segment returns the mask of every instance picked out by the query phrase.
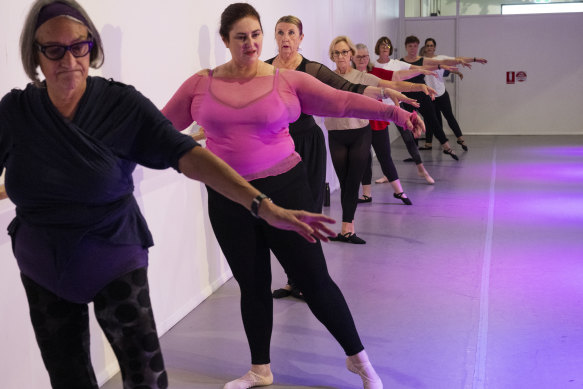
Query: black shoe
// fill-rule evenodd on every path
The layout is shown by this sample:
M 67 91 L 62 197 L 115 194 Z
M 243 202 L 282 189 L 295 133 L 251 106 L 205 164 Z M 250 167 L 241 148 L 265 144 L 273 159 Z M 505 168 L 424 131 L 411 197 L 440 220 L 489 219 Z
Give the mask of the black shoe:
M 279 288 L 281 289 L 277 289 L 272 292 L 272 297 L 275 299 L 279 299 L 283 298 L 288 297 L 291 295 L 292 295 L 292 290 L 290 290 L 283 288 Z
M 365 244 L 366 242 L 362 239 L 357 236 L 353 233 L 347 232 L 349 233 L 347 233 L 343 235 L 339 233 L 338 233 L 336 237 L 329 238 L 329 240 L 334 241 L 357 244 Z
M 404 196 L 404 192 L 400 192 L 402 193 L 395 193 L 393 194 L 394 198 L 399 199 L 405 204 L 408 205 L 412 205 L 412 203 L 409 198 L 405 197 L 402 196 Z
M 357 199 L 357 203 L 368 203 L 372 202 L 372 197 L 370 197 L 365 195 L 364 194 L 362 199 L 360 198 Z
M 412 158 L 407 158 L 402 161 L 404 162 L 414 162 L 414 159 Z
M 291 291 L 291 295 L 296 298 L 302 300 L 304 300 L 304 297 L 302 293 L 299 289 L 295 288 L 294 287 Z
M 353 233 L 351 233 L 347 238 L 349 243 L 358 244 L 365 244 L 366 242 L 355 234 Z
M 445 149 L 444 148 L 443 153 L 451 156 L 454 160 L 458 161 L 459 159 L 458 157 L 453 150 L 453 149 L 449 148 L 451 149 Z
M 461 146 L 464 151 L 468 151 L 468 149 L 467 145 L 466 145 L 464 140 L 457 140 L 457 144 L 461 145 Z
M 420 147 L 418 147 L 418 150 L 432 150 L 432 145 L 430 144 L 425 144 L 424 146 Z

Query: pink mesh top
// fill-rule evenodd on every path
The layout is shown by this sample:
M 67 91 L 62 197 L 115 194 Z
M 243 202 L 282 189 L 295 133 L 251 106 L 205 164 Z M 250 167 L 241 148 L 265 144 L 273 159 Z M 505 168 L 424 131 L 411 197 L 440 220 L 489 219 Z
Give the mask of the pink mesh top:
M 280 174 L 289 170 L 301 160 L 296 152 L 287 126 L 298 118 L 301 112 L 312 115 L 336 117 L 355 117 L 391 121 L 403 126 L 412 113 L 358 94 L 337 90 L 324 84 L 308 74 L 291 70 L 280 71 L 276 69 L 274 75 L 256 77 L 249 79 L 213 78 L 211 71 L 208 76 L 193 75 L 183 83 L 162 111 L 178 130 L 186 128 L 196 120 L 205 130 L 207 148 L 227 163 L 246 179 L 251 180 Z

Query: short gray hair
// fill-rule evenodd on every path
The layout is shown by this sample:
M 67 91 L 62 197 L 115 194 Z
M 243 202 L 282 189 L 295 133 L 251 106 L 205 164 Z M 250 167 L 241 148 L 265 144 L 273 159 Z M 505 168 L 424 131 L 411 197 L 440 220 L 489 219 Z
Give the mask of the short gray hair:
M 364 44 L 362 43 L 358 43 L 355 45 L 356 49 L 357 50 L 367 50 L 368 52 L 368 47 Z M 369 61 L 367 65 L 367 71 L 370 72 L 374 66 L 370 60 L 370 56 L 369 58 Z M 356 64 L 352 61 L 352 67 L 355 68 L 356 68 Z
M 78 11 L 87 21 L 86 26 L 94 44 L 90 54 L 90 66 L 94 68 L 98 68 L 102 66 L 104 59 L 104 55 L 102 41 L 98 31 L 86 12 L 75 0 L 37 0 L 31 7 L 25 21 L 20 38 L 20 47 L 22 64 L 25 72 L 35 85 L 40 87 L 42 84 L 39 79 L 37 69 L 39 65 L 39 53 L 36 44 L 36 38 L 37 22 L 39 14 L 44 7 L 53 3 L 59 2 L 67 5 Z

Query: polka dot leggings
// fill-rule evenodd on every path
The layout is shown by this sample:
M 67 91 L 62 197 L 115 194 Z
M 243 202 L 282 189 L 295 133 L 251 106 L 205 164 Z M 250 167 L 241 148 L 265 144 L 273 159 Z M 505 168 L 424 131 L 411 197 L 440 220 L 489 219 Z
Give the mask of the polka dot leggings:
M 118 360 L 125 389 L 156 389 L 169 387 L 150 302 L 146 268 L 140 268 L 115 280 L 98 293 L 93 302 L 96 317 L 112 347 Z M 87 304 L 72 303 L 57 296 L 21 273 L 22 280 L 28 298 L 32 323 L 44 363 L 48 371 L 53 389 L 97 389 L 98 387 L 90 358 L 90 343 L 88 309 Z

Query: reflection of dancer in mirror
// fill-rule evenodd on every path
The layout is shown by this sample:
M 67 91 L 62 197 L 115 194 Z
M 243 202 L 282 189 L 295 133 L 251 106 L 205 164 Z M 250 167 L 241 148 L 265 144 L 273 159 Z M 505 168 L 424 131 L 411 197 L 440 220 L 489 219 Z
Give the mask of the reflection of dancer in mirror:
M 305 171 L 288 131 L 289 123 L 296 121 L 302 112 L 324 116 L 362 116 L 386 120 L 395 120 L 418 133 L 424 129 L 423 122 L 414 115 L 358 94 L 337 90 L 302 72 L 276 68 L 259 60 L 263 39 L 263 33 L 258 12 L 248 3 L 234 3 L 222 12 L 219 32 L 232 57 L 230 61 L 215 68 L 203 70 L 187 79 L 170 100 L 163 111 L 179 130 L 187 127 L 195 120 L 205 128 L 207 147 L 279 204 L 294 208 L 312 207 L 313 203 Z M 271 293 L 270 250 L 274 253 L 288 275 L 293 278 L 302 292 L 308 307 L 340 344 L 347 356 L 346 363 L 349 370 L 360 375 L 365 389 L 382 389 L 382 383 L 368 359 L 343 295 L 328 273 L 320 242 L 310 243 L 289 232 L 276 230 L 255 218 L 238 205 L 209 188 L 208 201 L 210 221 L 218 241 L 240 288 L 241 296 L 241 314 L 251 354 L 251 368 L 244 376 L 226 384 L 224 389 L 239 389 L 273 384 L 270 362 L 270 343 L 273 324 L 273 301 Z
M 332 220 L 320 214 L 286 210 L 266 201 L 257 203 L 259 192 L 221 160 L 187 136 L 180 134 L 152 103 L 132 87 L 118 82 L 88 75 L 89 67 L 98 68 L 103 62 L 102 38 L 87 14 L 74 0 L 40 0 L 33 3 L 24 24 L 20 42 L 21 56 L 25 72 L 32 81 L 24 90 L 14 89 L 0 101 L 0 174 L 6 169 L 6 191 L 16 207 L 16 216 L 8 228 L 30 310 L 31 321 L 39 349 L 53 388 L 98 388 L 90 356 L 88 303 L 93 302 L 95 315 L 118 360 L 125 388 L 167 388 L 168 382 L 150 300 L 147 271 L 149 247 L 153 245 L 152 237 L 134 196 L 133 172 L 137 164 L 157 169 L 173 168 L 190 178 L 200 180 L 237 202 L 244 211 L 251 210 L 274 225 L 297 231 L 311 241 L 333 232 L 321 224 Z M 37 72 L 39 67 L 45 79 L 41 82 Z
M 453 113 L 449 95 L 445 87 L 444 80 L 447 71 L 443 69 L 438 69 L 435 76 L 425 76 L 425 83 L 436 90 L 437 94 L 433 102 L 438 120 L 442 126 L 442 120 L 441 115 L 443 114 L 449 126 L 457 138 L 457 142 L 466 152 L 468 149 L 460 127 Z M 443 55 L 436 55 L 436 41 L 432 38 L 426 38 L 424 49 L 422 54 L 420 49 L 420 55 L 427 59 L 433 59 L 440 60 L 453 58 Z M 425 147 L 432 148 L 432 135 L 431 128 L 427 128 L 425 144 Z M 467 57 L 463 58 L 468 62 L 475 62 L 483 64 L 487 63 L 486 59 L 477 57 L 473 58 Z M 452 70 L 451 73 L 457 74 L 463 80 L 463 74 L 457 70 Z

